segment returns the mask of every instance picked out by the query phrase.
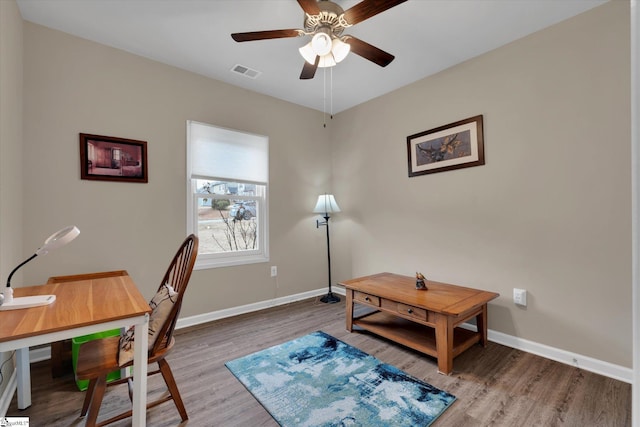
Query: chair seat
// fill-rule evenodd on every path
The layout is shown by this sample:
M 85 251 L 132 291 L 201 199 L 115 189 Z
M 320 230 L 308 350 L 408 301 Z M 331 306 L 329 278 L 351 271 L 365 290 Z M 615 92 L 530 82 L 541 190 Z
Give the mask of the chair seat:
M 133 365 L 133 361 L 121 366 L 118 363 L 118 357 L 119 337 L 115 336 L 87 342 L 80 347 L 77 362 L 76 375 L 78 380 L 89 380 L 126 367 Z M 163 358 L 171 351 L 175 343 L 175 339 L 172 337 L 170 343 L 164 348 L 156 353 L 147 360 L 149 364 L 154 363 Z
M 120 369 L 118 362 L 118 358 L 119 336 L 105 338 L 89 341 L 80 346 L 79 353 L 77 360 L 76 375 L 78 380 L 88 380 Z

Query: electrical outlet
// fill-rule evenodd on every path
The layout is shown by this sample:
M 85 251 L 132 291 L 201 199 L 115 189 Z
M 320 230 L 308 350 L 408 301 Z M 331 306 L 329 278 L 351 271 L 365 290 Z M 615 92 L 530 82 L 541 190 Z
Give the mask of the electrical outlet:
M 271 266 L 271 277 L 276 277 L 277 275 L 277 266 Z
M 527 291 L 523 289 L 514 288 L 513 291 L 513 300 L 515 304 L 523 306 L 527 306 Z

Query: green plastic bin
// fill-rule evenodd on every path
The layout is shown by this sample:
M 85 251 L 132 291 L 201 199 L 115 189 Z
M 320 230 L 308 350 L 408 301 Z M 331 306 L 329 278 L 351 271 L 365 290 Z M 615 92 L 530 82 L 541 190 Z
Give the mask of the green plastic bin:
M 106 331 L 77 337 L 72 339 L 72 360 L 74 375 L 76 375 L 77 361 L 80 345 L 89 341 L 97 339 L 116 336 L 120 336 L 120 329 L 113 329 Z M 120 379 L 120 370 L 118 370 L 107 374 L 107 383 L 119 379 Z M 88 388 L 89 380 L 76 380 L 76 383 L 80 391 L 84 391 Z

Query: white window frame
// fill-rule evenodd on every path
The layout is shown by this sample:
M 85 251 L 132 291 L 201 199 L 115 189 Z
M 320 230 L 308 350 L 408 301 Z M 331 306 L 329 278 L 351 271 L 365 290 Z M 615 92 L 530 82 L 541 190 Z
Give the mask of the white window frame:
M 255 200 L 257 213 L 257 233 L 258 247 L 254 250 L 233 251 L 217 253 L 204 253 L 199 251 L 194 268 L 195 270 L 268 262 L 269 258 L 268 221 L 268 182 L 259 183 L 220 176 L 205 176 L 192 174 L 192 149 L 190 128 L 191 124 L 207 126 L 223 131 L 227 135 L 235 133 L 241 138 L 247 138 L 248 133 L 193 121 L 187 121 L 187 150 L 186 155 L 187 165 L 186 170 L 187 192 L 187 234 L 193 233 L 198 235 L 198 211 L 199 199 L 214 199 Z M 248 196 L 240 195 L 205 194 L 196 192 L 196 179 L 215 181 L 223 181 L 250 184 L 255 184 L 256 194 Z M 252 135 L 259 138 L 264 138 L 267 145 L 268 138 L 261 135 Z

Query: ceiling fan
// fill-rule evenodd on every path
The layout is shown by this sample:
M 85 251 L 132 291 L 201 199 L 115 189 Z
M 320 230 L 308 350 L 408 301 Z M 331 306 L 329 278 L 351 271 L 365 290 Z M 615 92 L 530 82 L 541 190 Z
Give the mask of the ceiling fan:
M 345 11 L 337 4 L 329 0 L 296 0 L 305 13 L 303 29 L 289 29 L 234 33 L 230 36 L 237 42 L 305 36 L 312 36 L 312 40 L 298 51 L 306 59 L 299 79 L 312 79 L 318 67 L 330 67 L 335 65 L 347 56 L 350 51 L 382 67 L 386 66 L 394 60 L 394 56 L 353 36 L 342 34 L 345 29 L 385 11 L 406 1 L 407 0 L 364 0 Z

